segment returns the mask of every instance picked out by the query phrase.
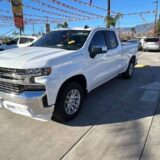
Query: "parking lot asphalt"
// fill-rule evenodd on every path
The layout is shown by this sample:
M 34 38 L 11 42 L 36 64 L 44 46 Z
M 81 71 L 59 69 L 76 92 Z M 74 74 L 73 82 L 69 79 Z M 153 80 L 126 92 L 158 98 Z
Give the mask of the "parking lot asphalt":
M 160 52 L 139 52 L 139 59 L 134 76 L 131 80 L 124 80 L 120 77 L 117 77 L 91 92 L 84 103 L 82 110 L 79 116 L 74 120 L 65 124 L 61 124 L 53 121 L 43 122 L 35 120 L 15 114 L 3 109 L 0 109 L 0 160 L 57 160 L 61 159 L 66 160 L 114 160 L 134 160 L 138 159 L 151 160 L 159 160 L 160 158 L 159 150 L 160 146 L 160 75 Z

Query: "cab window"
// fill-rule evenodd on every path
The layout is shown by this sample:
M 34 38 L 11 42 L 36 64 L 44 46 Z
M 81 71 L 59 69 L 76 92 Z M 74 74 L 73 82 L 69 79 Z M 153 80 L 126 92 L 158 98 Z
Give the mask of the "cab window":
M 100 47 L 104 48 L 102 47 L 108 47 L 106 45 L 105 36 L 103 31 L 97 31 L 94 35 L 92 39 L 89 47 L 89 51 L 91 52 L 92 47 L 96 46 Z
M 117 47 L 118 47 L 118 42 L 114 31 L 107 31 L 105 32 L 106 38 L 107 48 L 108 50 L 113 49 Z

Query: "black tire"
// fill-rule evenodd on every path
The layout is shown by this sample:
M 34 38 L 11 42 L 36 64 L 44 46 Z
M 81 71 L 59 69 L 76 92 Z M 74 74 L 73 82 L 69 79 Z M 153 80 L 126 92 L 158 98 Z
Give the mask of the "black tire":
M 66 84 L 60 89 L 55 106 L 55 108 L 52 116 L 52 120 L 54 120 L 60 122 L 64 122 L 72 120 L 77 116 L 81 108 L 83 99 L 83 89 L 81 85 L 79 83 L 75 82 L 71 82 Z M 78 90 L 79 91 L 80 99 L 80 103 L 78 108 L 76 112 L 72 114 L 68 114 L 65 108 L 67 95 L 72 91 L 74 90 Z
M 135 61 L 132 57 L 132 59 L 130 61 L 127 69 L 126 72 L 122 73 L 122 77 L 125 79 L 131 79 L 134 73 Z M 130 70 L 132 67 L 132 73 Z

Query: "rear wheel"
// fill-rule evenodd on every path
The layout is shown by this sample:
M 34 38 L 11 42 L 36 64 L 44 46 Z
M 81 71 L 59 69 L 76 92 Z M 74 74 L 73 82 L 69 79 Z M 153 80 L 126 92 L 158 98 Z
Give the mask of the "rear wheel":
M 122 73 L 122 77 L 125 79 L 129 79 L 132 78 L 133 74 L 134 74 L 135 60 L 133 58 L 131 59 L 126 72 Z
M 75 82 L 71 82 L 63 87 L 62 88 L 59 93 L 58 96 L 57 101 L 55 107 L 55 109 L 52 116 L 52 120 L 54 120 L 62 122 L 68 121 L 74 119 L 77 115 L 80 110 L 82 104 L 83 98 L 83 89 L 79 83 Z

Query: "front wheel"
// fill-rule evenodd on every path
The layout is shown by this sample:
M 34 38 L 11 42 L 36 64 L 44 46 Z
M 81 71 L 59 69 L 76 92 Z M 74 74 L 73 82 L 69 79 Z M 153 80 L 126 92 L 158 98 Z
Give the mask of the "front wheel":
M 135 62 L 134 59 L 130 59 L 132 60 L 130 61 L 126 72 L 122 73 L 122 77 L 125 79 L 129 79 L 132 78 L 132 77 L 134 73 Z
M 80 110 L 82 104 L 83 98 L 83 89 L 79 83 L 75 82 L 70 82 L 72 83 L 67 84 L 61 88 L 61 89 L 58 95 L 57 101 L 55 107 L 55 109 L 52 116 L 52 120 L 56 120 L 57 121 L 63 122 L 71 120 L 75 118 Z

